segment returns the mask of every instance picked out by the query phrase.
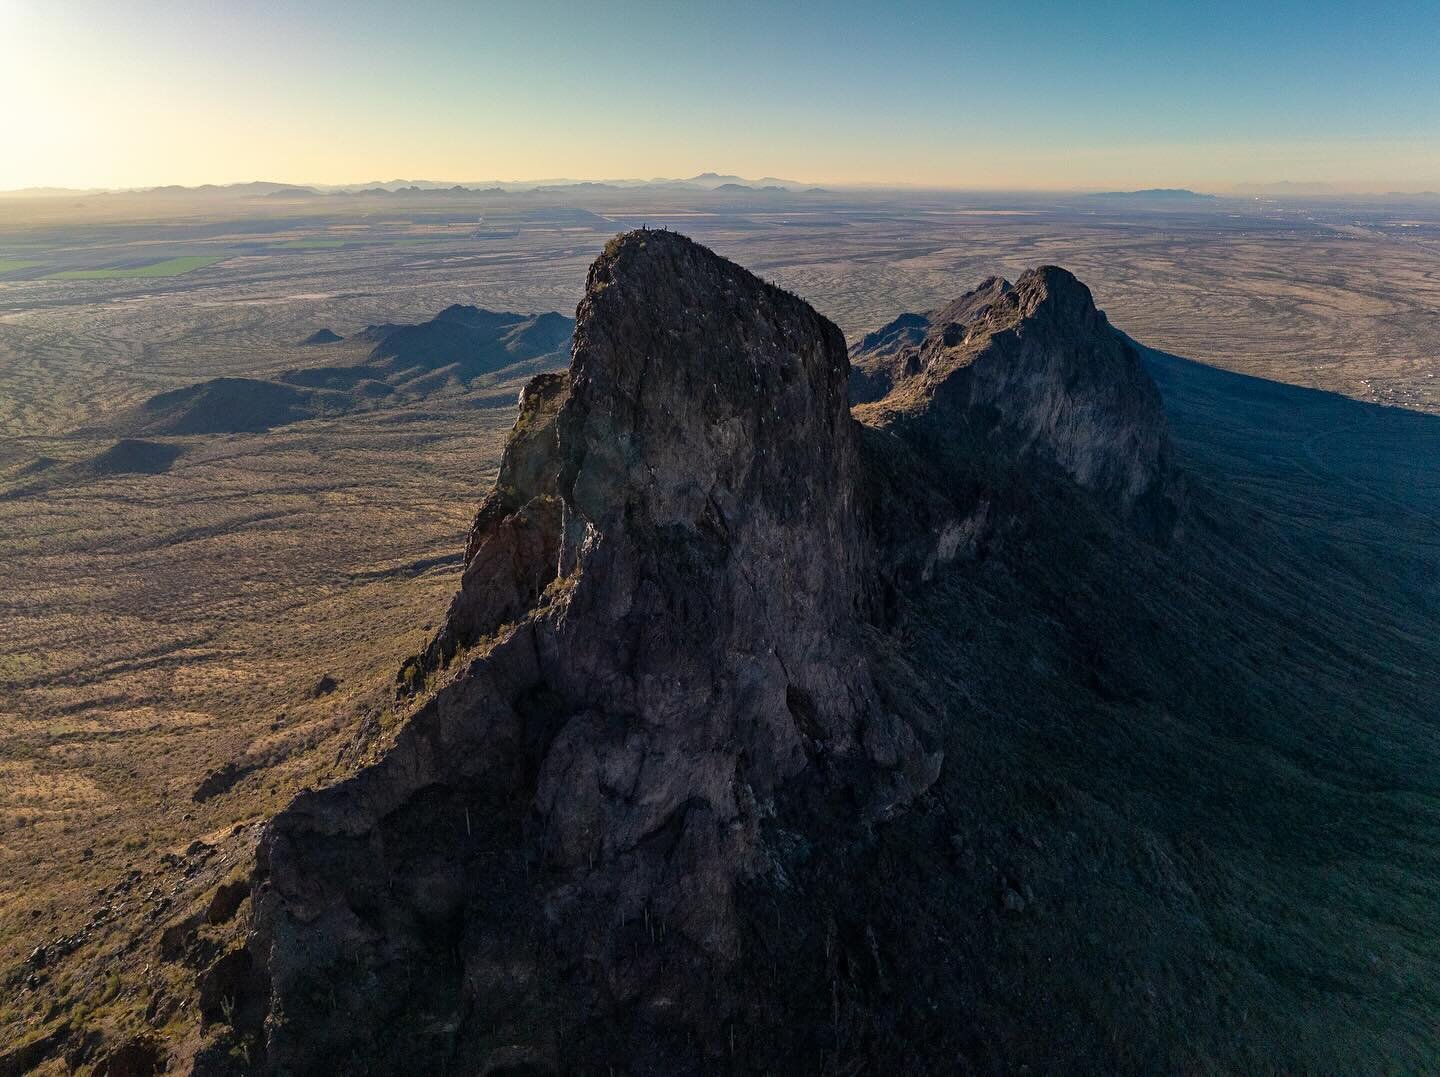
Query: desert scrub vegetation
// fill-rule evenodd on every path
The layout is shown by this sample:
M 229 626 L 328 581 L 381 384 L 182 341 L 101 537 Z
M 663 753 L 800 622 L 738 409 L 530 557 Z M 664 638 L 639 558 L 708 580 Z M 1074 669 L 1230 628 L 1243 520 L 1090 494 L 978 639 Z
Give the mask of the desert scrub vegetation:
M 47 665 L 43 657 L 37 654 L 25 652 L 0 654 L 0 684 L 13 683 L 30 680 L 44 672 Z
M 326 783 L 396 721 L 387 699 L 402 658 L 418 649 L 458 583 L 458 558 L 475 504 L 494 470 L 513 410 L 469 408 L 461 398 L 420 406 L 401 424 L 393 410 L 307 424 L 309 429 L 206 440 L 167 474 L 78 480 L 32 497 L 0 498 L 0 553 L 8 567 L 0 677 L 8 693 L 0 708 L 0 972 L 22 966 L 36 946 L 79 936 L 0 1025 L 0 1042 L 11 1043 L 55 1009 L 62 969 L 86 971 L 72 1000 L 105 998 L 113 948 L 150 937 L 153 910 L 171 893 L 167 882 L 157 897 L 96 899 L 99 890 L 204 841 L 213 843 L 283 807 L 301 787 Z M 126 987 L 87 1019 L 118 1022 L 147 962 L 115 966 Z M 237 762 L 246 773 L 227 791 L 198 803 L 193 796 L 207 773 Z M 339 689 L 316 699 L 312 691 L 322 674 L 336 679 Z M 115 918 L 89 928 L 94 911 L 107 903 Z

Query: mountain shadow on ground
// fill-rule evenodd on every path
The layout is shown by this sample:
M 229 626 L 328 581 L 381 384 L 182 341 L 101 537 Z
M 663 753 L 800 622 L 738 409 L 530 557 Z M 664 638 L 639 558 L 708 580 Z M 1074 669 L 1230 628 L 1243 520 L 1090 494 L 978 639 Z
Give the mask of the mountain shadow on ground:
M 123 439 L 93 458 L 85 466 L 96 474 L 160 474 L 168 471 L 173 463 L 183 452 L 183 447 L 134 439 Z
M 17 477 L 32 480 L 0 494 L 0 498 L 10 499 L 23 497 L 38 493 L 57 485 L 123 475 L 157 475 L 165 473 L 184 452 L 183 446 L 166 443 L 125 438 L 94 456 L 66 464 L 44 456 L 17 472 Z

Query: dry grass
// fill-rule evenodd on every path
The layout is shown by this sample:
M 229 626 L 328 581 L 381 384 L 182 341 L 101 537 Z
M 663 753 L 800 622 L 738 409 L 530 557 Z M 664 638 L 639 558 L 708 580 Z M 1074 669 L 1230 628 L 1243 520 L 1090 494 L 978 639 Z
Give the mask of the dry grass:
M 114 477 L 0 501 L 9 573 L 0 613 L 6 625 L 5 708 L 0 720 L 0 970 L 15 967 L 34 946 L 72 935 L 89 924 L 101 888 L 132 871 L 161 872 L 160 858 L 273 811 L 304 785 L 322 781 L 366 715 L 384 715 L 400 660 L 420 647 L 456 584 L 457 556 L 474 506 L 488 485 L 510 415 L 505 409 L 465 413 L 418 409 L 307 424 L 265 435 L 194 441 L 168 474 Z M 88 985 L 102 966 L 139 974 L 154 957 L 125 949 L 136 939 L 154 937 L 153 904 L 139 903 L 99 927 L 11 1017 L 22 1024 L 39 1021 L 73 983 Z M 227 794 L 197 804 L 192 797 L 204 774 L 232 760 L 251 768 Z M 336 692 L 316 698 L 313 688 L 323 674 L 340 682 Z

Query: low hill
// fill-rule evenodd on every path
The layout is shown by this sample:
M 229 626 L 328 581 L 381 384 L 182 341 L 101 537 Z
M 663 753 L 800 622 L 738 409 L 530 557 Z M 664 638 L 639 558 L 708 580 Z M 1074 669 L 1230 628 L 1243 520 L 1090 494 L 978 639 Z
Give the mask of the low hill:
M 157 474 L 166 472 L 184 450 L 179 446 L 136 439 L 123 439 L 88 462 L 87 469 L 97 474 Z
M 488 311 L 474 306 L 454 305 L 423 324 L 370 326 L 355 338 L 375 342 L 371 352 L 356 364 L 297 368 L 266 378 L 221 377 L 157 395 L 114 420 L 107 428 L 133 435 L 180 435 L 258 432 L 325 414 L 336 414 L 397 394 L 411 399 L 443 389 L 463 389 L 483 377 L 505 371 L 523 373 L 553 368 L 565 362 L 574 322 L 556 313 L 529 315 Z M 344 339 L 327 328 L 308 336 L 301 346 L 337 345 Z
M 475 306 L 453 305 L 423 324 L 395 328 L 381 336 L 366 365 L 385 374 L 392 384 L 401 385 L 421 374 L 452 366 L 462 382 L 521 363 L 545 357 L 563 361 L 575 323 L 556 312 L 533 316 L 484 310 Z
M 277 381 L 243 378 L 221 377 L 153 396 L 124 419 L 122 424 L 133 433 L 170 435 L 257 432 L 315 415 L 317 409 L 312 394 Z
M 165 473 L 184 452 L 184 446 L 132 438 L 124 438 L 99 453 L 87 458 L 63 464 L 53 458 L 41 457 L 18 471 L 15 477 L 31 480 L 0 494 L 0 499 L 24 498 L 60 485 L 112 476 L 137 475 L 156 475 Z
M 1216 195 L 1198 193 L 1189 189 L 1153 188 L 1132 191 L 1101 192 L 1088 196 L 1094 198 L 1124 200 L 1172 202 L 1183 201 L 1216 201 Z

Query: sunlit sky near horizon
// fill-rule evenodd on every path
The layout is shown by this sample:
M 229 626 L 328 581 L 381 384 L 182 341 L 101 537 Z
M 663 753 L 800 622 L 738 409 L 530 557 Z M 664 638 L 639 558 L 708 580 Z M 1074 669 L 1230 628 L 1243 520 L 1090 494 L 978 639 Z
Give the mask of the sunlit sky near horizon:
M 1355 191 L 1440 189 L 1440 2 L 1183 3 L 1178 0 L 919 4 L 709 2 L 523 3 L 141 3 L 130 0 L 0 0 L 0 190 L 28 186 L 120 187 L 253 180 L 327 184 L 413 178 L 453 181 L 681 176 L 708 170 L 811 182 L 1062 189 L 1182 186 L 1213 190 L 1281 181 L 1324 182 Z

